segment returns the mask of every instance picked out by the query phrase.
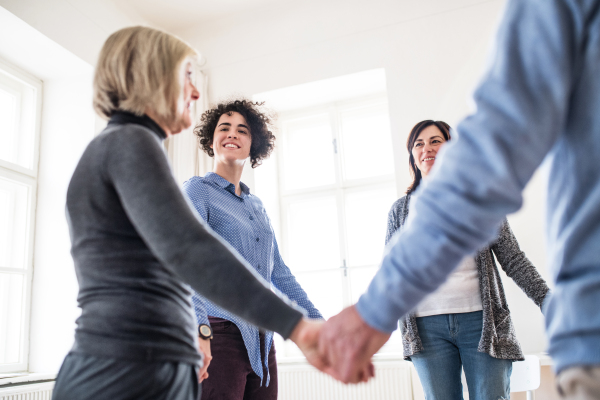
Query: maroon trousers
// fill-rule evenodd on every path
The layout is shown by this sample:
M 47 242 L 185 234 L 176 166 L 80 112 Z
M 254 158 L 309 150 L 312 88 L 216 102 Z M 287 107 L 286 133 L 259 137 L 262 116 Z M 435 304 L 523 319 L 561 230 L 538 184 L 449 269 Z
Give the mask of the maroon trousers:
M 202 400 L 277 400 L 277 368 L 274 345 L 272 346 L 268 356 L 268 361 L 270 376 L 270 383 L 267 388 L 264 384 L 261 388 L 261 379 L 252 369 L 244 342 L 241 333 L 235 324 L 227 320 L 214 317 L 208 317 L 213 331 L 213 338 L 211 342 L 211 352 L 213 358 L 208 368 L 209 377 L 202 382 Z M 260 333 L 261 354 L 264 360 L 265 348 L 264 335 Z M 263 373 L 266 378 L 266 369 L 263 365 Z

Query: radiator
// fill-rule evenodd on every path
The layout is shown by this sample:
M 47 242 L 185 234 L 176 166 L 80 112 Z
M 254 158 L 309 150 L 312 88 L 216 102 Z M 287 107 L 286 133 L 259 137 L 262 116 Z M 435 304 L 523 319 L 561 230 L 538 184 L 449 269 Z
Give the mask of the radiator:
M 410 363 L 402 361 L 380 361 L 375 363 L 375 377 L 368 382 L 355 385 L 344 385 L 306 364 L 278 364 L 279 400 L 397 400 L 413 400 L 413 395 Z M 28 384 L 6 388 L 0 388 L 0 400 L 51 400 L 54 381 L 36 384 Z
M 44 382 L 46 383 L 26 384 L 5 388 L 0 387 L 0 400 L 51 400 L 52 394 L 52 390 L 54 386 L 54 382 Z
M 375 377 L 368 382 L 355 385 L 345 385 L 322 373 L 307 364 L 278 364 L 279 400 L 408 400 L 413 400 L 412 384 L 410 363 L 403 361 L 380 361 L 375 363 Z

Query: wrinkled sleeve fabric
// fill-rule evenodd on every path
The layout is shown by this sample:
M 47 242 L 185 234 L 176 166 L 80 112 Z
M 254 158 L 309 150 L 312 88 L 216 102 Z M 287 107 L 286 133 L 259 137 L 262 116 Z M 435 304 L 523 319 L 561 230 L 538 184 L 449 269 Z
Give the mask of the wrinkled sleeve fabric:
M 381 267 L 357 305 L 358 312 L 370 326 L 388 333 L 396 328 L 396 321 L 417 305 L 419 301 L 438 287 L 466 255 L 473 253 L 495 237 L 505 216 L 519 209 L 522 203 L 522 190 L 555 142 L 564 124 L 573 80 L 578 68 L 577 51 L 580 47 L 580 28 L 583 24 L 576 1 L 542 0 L 509 0 L 498 34 L 491 65 L 474 95 L 477 111 L 458 125 L 459 138 L 443 148 L 432 174 L 412 198 L 411 217 L 401 232 L 393 237 L 387 247 Z
M 277 289 L 286 295 L 291 300 L 307 312 L 308 316 L 313 319 L 325 319 L 310 300 L 308 296 L 296 279 L 289 268 L 284 262 L 280 254 L 276 239 L 274 239 L 274 260 L 273 269 L 271 277 L 272 282 L 276 289 Z
M 111 180 L 129 218 L 148 247 L 159 261 L 206 298 L 255 325 L 280 333 L 284 338 L 288 337 L 302 316 L 301 312 L 272 292 L 266 282 L 252 270 L 232 247 L 214 234 L 211 229 L 202 222 L 185 198 L 173 177 L 165 155 L 158 141 L 144 128 L 126 130 L 116 135 L 105 155 L 106 179 Z
M 490 246 L 502 268 L 506 273 L 540 309 L 549 290 L 548 286 L 535 267 L 520 248 L 507 220 L 503 221 L 497 240 Z

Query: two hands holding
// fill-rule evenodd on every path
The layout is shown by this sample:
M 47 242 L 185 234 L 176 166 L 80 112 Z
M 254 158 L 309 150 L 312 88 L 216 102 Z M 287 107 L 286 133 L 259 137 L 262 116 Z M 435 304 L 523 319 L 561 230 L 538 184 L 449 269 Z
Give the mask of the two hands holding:
M 303 318 L 295 327 L 289 338 L 302 350 L 308 362 L 318 369 L 345 383 L 354 383 L 365 382 L 374 376 L 374 368 L 370 358 L 389 340 L 390 334 L 376 330 L 368 325 L 360 316 L 355 307 L 351 306 L 325 322 Z M 212 358 L 210 350 L 210 340 L 200 339 L 200 350 L 204 355 L 204 366 L 199 372 L 199 381 L 208 378 L 207 368 Z

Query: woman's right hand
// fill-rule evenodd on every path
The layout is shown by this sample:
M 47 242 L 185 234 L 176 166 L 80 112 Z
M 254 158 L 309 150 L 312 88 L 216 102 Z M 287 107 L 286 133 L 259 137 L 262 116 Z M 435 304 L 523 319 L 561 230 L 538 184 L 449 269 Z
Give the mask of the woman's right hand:
M 198 375 L 198 379 L 200 383 L 209 376 L 207 370 L 210 363 L 212 359 L 210 343 L 210 339 L 199 338 L 199 350 L 202 355 L 203 353 L 203 367 L 199 370 Z

